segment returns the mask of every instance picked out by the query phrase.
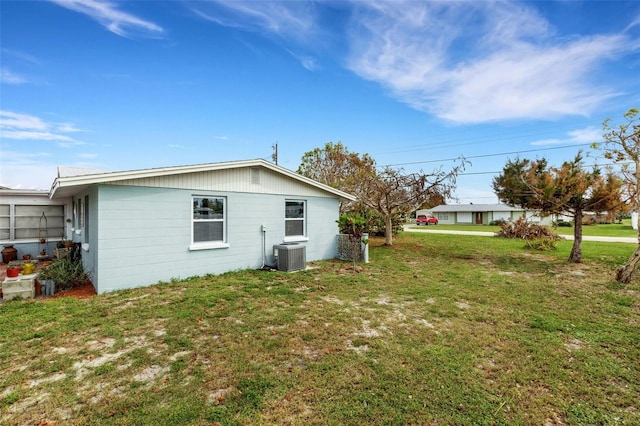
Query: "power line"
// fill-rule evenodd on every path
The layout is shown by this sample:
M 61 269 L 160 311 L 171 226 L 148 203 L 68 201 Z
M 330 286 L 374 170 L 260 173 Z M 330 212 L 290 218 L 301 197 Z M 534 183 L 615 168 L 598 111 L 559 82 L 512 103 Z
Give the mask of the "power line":
M 468 173 L 462 172 L 457 174 L 457 176 L 480 175 L 495 174 L 499 174 L 503 172 L 501 171 L 483 171 L 481 172 L 466 172 Z M 626 163 L 610 163 L 598 164 L 596 163 L 582 166 L 586 168 L 591 167 L 603 167 L 620 165 L 627 164 L 633 164 L 632 162 L 628 162 Z
M 450 142 L 463 141 L 470 139 L 479 139 L 474 142 L 469 142 L 449 144 L 441 145 L 437 143 L 416 145 L 407 147 L 408 149 L 390 151 L 374 154 L 377 155 L 384 155 L 402 153 L 420 151 L 430 149 L 441 149 L 462 146 L 474 145 L 484 143 L 488 141 L 494 142 L 511 140 L 516 139 L 520 139 L 525 137 L 529 137 L 529 135 L 520 135 L 498 138 L 486 135 L 488 136 L 481 136 L 473 138 L 465 138 L 453 140 Z M 551 131 L 540 134 L 550 133 L 554 133 Z
M 465 157 L 463 156 L 451 158 L 435 160 L 430 160 L 413 162 L 401 163 L 389 164 L 379 167 L 385 167 L 400 166 L 422 164 L 440 162 L 453 161 L 466 159 L 483 158 L 517 154 L 533 152 L 553 150 L 568 148 L 573 148 L 581 146 L 589 146 L 592 144 L 577 144 L 567 145 L 556 147 L 545 148 L 526 150 L 507 152 L 501 153 L 487 154 Z
M 508 132 L 496 135 L 480 135 L 468 137 L 462 137 L 431 143 L 413 145 L 409 145 L 399 150 L 380 152 L 373 154 L 374 156 L 416 151 L 432 148 L 437 149 L 459 146 L 483 143 L 487 141 L 502 141 L 523 138 L 540 138 L 544 135 L 556 133 L 555 129 L 569 126 L 565 123 L 549 126 L 544 129 L 533 132 L 528 131 Z M 574 127 L 579 124 L 569 124 Z M 465 142 L 463 143 L 451 144 L 457 142 Z M 445 145 L 440 145 L 440 143 L 445 143 Z

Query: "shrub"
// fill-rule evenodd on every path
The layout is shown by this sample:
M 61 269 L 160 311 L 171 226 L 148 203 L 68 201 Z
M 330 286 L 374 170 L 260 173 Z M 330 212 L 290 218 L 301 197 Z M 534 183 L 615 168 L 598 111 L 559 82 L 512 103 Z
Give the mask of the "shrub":
M 497 237 L 531 240 L 542 238 L 560 239 L 561 237 L 557 234 L 551 231 L 548 227 L 527 221 L 524 215 L 523 215 L 514 222 L 510 221 L 500 224 L 500 230 L 496 234 Z
M 506 223 L 506 220 L 504 219 L 496 219 L 498 220 L 494 220 L 489 223 L 490 226 L 500 226 Z
M 365 218 L 358 214 L 348 213 L 343 213 L 337 221 L 341 233 L 348 235 L 349 241 L 348 251 L 350 252 L 350 256 L 353 261 L 354 272 L 357 272 L 357 263 L 362 257 L 361 243 L 367 244 L 367 240 L 362 238 L 366 227 L 366 222 Z
M 386 228 L 384 220 L 378 213 L 370 209 L 362 209 L 351 213 L 352 214 L 357 214 L 362 216 L 366 222 L 365 227 L 365 231 L 371 236 L 384 236 Z M 394 215 L 392 218 L 392 232 L 393 236 L 397 236 L 403 229 L 404 218 L 399 215 Z
M 38 273 L 38 278 L 41 280 L 53 280 L 56 284 L 56 290 L 65 290 L 73 288 L 83 284 L 91 278 L 89 276 L 84 270 L 82 262 L 78 261 L 73 261 L 68 257 L 58 259 Z
M 538 238 L 530 239 L 526 240 L 527 242 L 527 246 L 532 249 L 542 251 L 551 251 L 557 249 L 557 239 L 553 237 L 540 237 Z

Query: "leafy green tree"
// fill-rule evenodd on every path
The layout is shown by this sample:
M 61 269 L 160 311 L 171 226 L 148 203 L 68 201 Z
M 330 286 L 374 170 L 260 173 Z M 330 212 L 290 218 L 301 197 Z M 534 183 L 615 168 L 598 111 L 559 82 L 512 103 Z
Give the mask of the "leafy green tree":
M 624 191 L 628 198 L 630 208 L 637 211 L 640 207 L 640 116 L 638 108 L 631 108 L 624 115 L 624 122 L 617 125 L 613 124 L 611 119 L 605 120 L 603 124 L 603 144 L 594 144 L 595 148 L 602 147 L 605 158 L 612 161 L 620 166 L 621 177 L 624 184 Z M 616 281 L 623 283 L 629 283 L 640 265 L 640 226 L 638 226 L 638 246 L 625 264 L 619 267 L 616 273 Z M 640 215 L 638 215 L 638 225 L 640 225 Z
M 507 204 L 540 211 L 543 216 L 554 214 L 566 214 L 572 217 L 574 222 L 574 241 L 568 262 L 578 263 L 582 262 L 582 228 L 583 212 L 588 211 L 603 212 L 620 205 L 620 191 L 621 183 L 613 173 L 608 173 L 604 178 L 596 167 L 590 172 L 583 168 L 581 151 L 573 160 L 565 162 L 559 167 L 549 167 L 546 159 L 537 160 L 519 159 L 508 161 L 500 175 L 493 180 L 493 189 L 499 199 Z
M 297 169 L 297 173 L 358 197 L 361 187 L 360 183 L 365 175 L 376 175 L 375 162 L 367 153 L 361 155 L 349 151 L 341 142 L 335 143 L 329 142 L 322 148 L 317 148 L 304 154 L 300 165 Z M 340 210 L 342 214 L 357 207 L 354 203 L 342 203 Z

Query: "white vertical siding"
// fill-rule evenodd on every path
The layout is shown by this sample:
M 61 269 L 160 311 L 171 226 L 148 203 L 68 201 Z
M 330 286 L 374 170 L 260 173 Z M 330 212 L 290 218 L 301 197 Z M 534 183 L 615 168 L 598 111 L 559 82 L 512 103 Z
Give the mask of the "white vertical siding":
M 270 194 L 295 194 L 305 196 L 327 196 L 327 193 L 319 189 L 287 177 L 268 169 L 261 167 L 245 167 L 241 168 L 182 174 L 124 180 L 112 183 L 117 185 L 183 189 L 198 190 L 208 190 L 213 187 L 220 191 Z

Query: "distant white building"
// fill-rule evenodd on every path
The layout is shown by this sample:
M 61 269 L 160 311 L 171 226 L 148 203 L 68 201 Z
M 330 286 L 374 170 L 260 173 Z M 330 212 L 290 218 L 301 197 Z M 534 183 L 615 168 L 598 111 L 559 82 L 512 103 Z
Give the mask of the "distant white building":
M 488 225 L 492 222 L 500 220 L 516 220 L 524 214 L 529 221 L 535 222 L 544 225 L 550 225 L 552 221 L 552 217 L 541 217 L 538 211 L 532 210 L 526 210 L 520 207 L 514 207 L 503 204 L 453 204 L 449 205 L 440 205 L 431 209 L 419 210 L 415 214 L 432 214 L 437 218 L 440 224 L 465 224 Z

